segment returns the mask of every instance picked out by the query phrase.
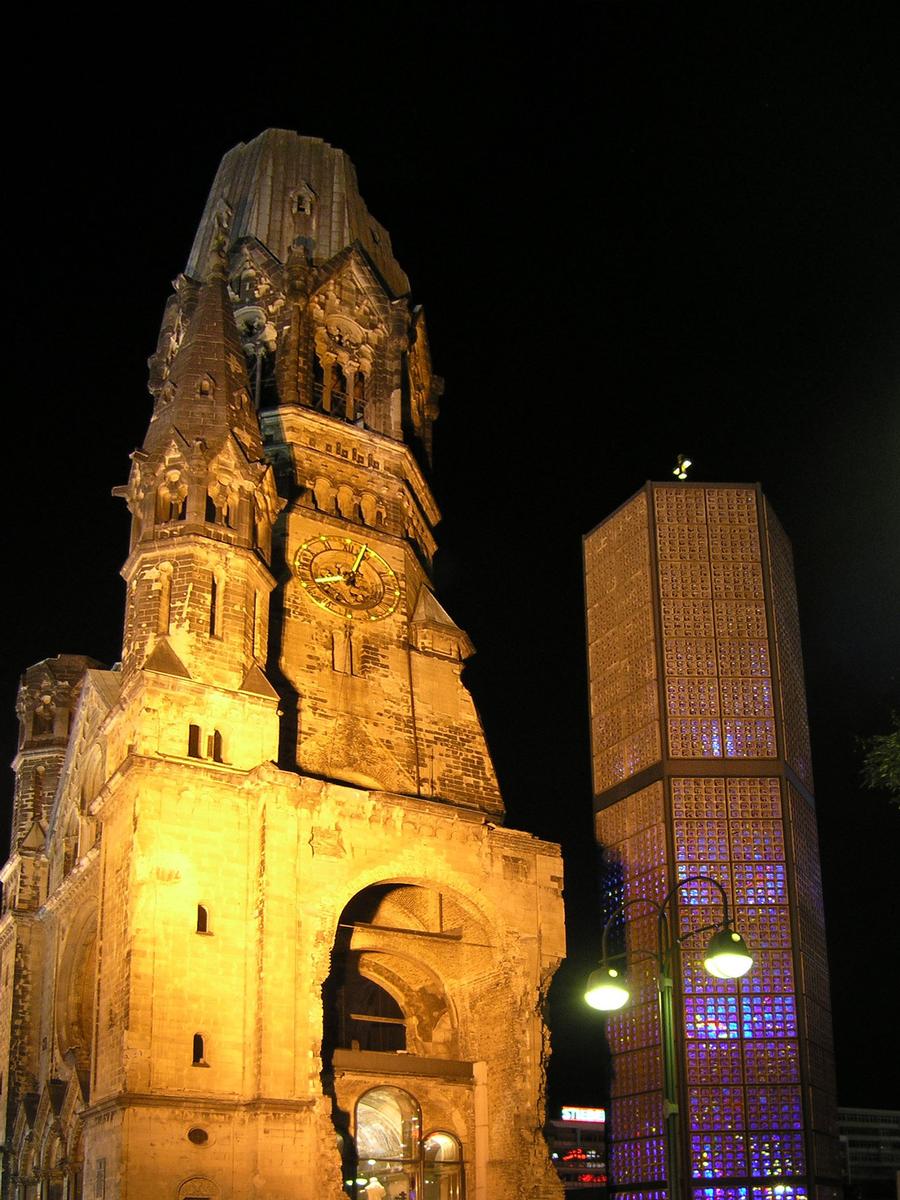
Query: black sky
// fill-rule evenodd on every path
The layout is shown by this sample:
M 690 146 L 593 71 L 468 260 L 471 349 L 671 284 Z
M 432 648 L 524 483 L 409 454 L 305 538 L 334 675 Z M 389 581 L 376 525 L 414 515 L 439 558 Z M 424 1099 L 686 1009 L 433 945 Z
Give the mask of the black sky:
M 123 502 L 110 498 L 150 417 L 145 373 L 171 280 L 182 268 L 220 155 L 270 125 L 322 137 L 350 152 L 369 208 L 391 230 L 396 254 L 426 310 L 434 358 L 448 385 L 436 436 L 435 486 L 444 515 L 437 572 L 441 598 L 480 651 L 467 670 L 495 756 L 511 823 L 564 844 L 571 958 L 553 986 L 554 1100 L 596 1102 L 602 1076 L 600 1039 L 578 996 L 597 944 L 579 539 L 648 478 L 666 478 L 679 451 L 694 458 L 696 480 L 761 481 L 794 542 L 808 685 L 827 912 L 841 1103 L 900 1107 L 896 1002 L 883 974 L 886 941 L 896 962 L 897 812 L 859 786 L 855 737 L 887 728 L 900 668 L 900 89 L 895 5 L 847 5 L 825 20 L 819 7 L 600 3 L 546 6 L 528 19 L 518 6 L 351 5 L 333 19 L 250 9 L 231 29 L 220 17 L 190 31 L 177 13 L 125 38 L 80 12 L 69 28 L 26 29 L 16 44 L 30 82 L 28 106 L 17 92 L 7 139 L 6 289 L 10 306 L 6 447 L 13 464 L 6 506 L 15 607 L 4 623 L 5 748 L 14 754 L 13 696 L 21 667 L 63 650 L 119 658 L 127 529 Z

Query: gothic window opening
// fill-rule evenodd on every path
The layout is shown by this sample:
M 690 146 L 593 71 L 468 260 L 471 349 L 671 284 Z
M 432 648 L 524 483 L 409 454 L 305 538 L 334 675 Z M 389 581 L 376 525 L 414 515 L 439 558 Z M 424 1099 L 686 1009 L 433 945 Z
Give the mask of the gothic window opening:
M 209 919 L 208 910 L 205 905 L 198 904 L 197 909 L 196 933 L 208 934 L 210 932 L 209 927 Z
M 292 199 L 292 210 L 295 215 L 312 215 L 313 195 L 311 191 L 305 187 L 295 193 Z
M 344 1049 L 386 1052 L 406 1051 L 406 1022 L 404 1014 L 396 1000 L 383 987 L 359 974 L 357 955 L 350 955 L 335 990 L 333 1019 L 336 1026 L 334 1033 L 336 1046 Z
M 186 492 L 182 494 L 173 492 L 167 487 L 161 487 L 157 495 L 157 522 L 165 523 L 184 520 L 186 516 Z
M 192 1041 L 192 1065 L 205 1067 L 209 1065 L 205 1060 L 204 1054 L 205 1048 L 203 1035 L 199 1033 L 194 1033 Z
M 207 752 L 207 757 L 218 764 L 224 762 L 223 753 L 223 741 L 221 732 L 216 730 L 208 737 Z
M 207 523 L 219 525 L 229 528 L 234 528 L 234 505 L 223 491 L 217 498 L 208 492 L 206 499 L 205 519 Z
M 32 724 L 32 736 L 45 736 L 53 733 L 54 717 L 53 712 L 46 709 L 36 709 L 33 715 Z
M 313 350 L 312 360 L 313 404 L 314 408 L 321 410 L 323 406 L 325 386 L 325 379 L 323 366 L 318 354 Z
M 347 410 L 347 400 L 346 383 L 343 371 L 337 363 L 331 363 L 329 377 L 330 410 L 333 416 L 344 417 Z
M 200 741 L 201 743 L 201 731 L 199 726 L 191 723 L 189 727 L 188 752 L 188 756 L 194 758 L 201 758 Z

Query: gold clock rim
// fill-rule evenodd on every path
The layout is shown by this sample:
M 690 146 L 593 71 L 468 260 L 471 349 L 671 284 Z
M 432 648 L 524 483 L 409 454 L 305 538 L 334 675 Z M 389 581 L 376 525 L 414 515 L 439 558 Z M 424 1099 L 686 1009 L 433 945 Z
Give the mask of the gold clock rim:
M 366 620 L 373 621 L 385 619 L 395 612 L 400 600 L 399 580 L 394 570 L 379 552 L 358 539 L 339 535 L 314 535 L 303 542 L 298 548 L 293 559 L 293 571 L 304 590 L 304 594 L 320 609 L 344 620 Z M 382 596 L 371 606 L 357 609 L 332 599 L 319 599 L 313 590 L 314 580 L 306 580 L 299 560 L 306 551 L 317 542 L 323 543 L 322 550 L 343 551 L 356 554 L 365 545 L 367 552 L 366 558 L 376 560 L 374 568 L 382 582 L 383 589 Z M 385 612 L 372 612 L 385 602 L 390 602 Z M 310 567 L 316 556 L 314 552 L 310 557 Z M 329 545 L 335 541 L 340 542 L 340 546 Z

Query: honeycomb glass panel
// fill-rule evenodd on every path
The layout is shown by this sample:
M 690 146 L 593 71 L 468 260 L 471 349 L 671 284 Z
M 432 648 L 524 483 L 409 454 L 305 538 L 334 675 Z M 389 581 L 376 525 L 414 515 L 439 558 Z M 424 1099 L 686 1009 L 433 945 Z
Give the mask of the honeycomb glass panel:
M 800 1079 L 798 1044 L 795 1039 L 745 1041 L 743 1046 L 745 1070 L 745 1076 L 748 1083 L 771 1084 L 797 1083 Z
M 749 1189 L 745 1187 L 705 1187 L 703 1188 L 694 1188 L 692 1192 L 693 1200 L 748 1200 Z
M 760 547 L 758 531 L 755 526 L 731 526 L 719 524 L 714 524 L 709 526 L 709 556 L 714 560 L 760 561 Z
M 628 1140 L 614 1142 L 610 1149 L 610 1166 L 613 1176 L 618 1183 L 629 1183 L 663 1179 L 665 1174 L 664 1151 L 663 1139 L 659 1137 Z
M 664 1131 L 662 1096 L 653 1092 L 624 1097 L 616 1102 L 616 1120 L 621 1128 L 626 1129 L 636 1137 L 660 1136 Z
M 786 907 L 747 906 L 737 905 L 735 911 L 735 923 L 750 946 L 761 949 L 770 949 L 790 946 L 791 942 L 789 913 Z
M 746 525 L 757 526 L 757 508 L 755 491 L 747 488 L 705 488 L 705 494 L 710 523 L 725 523 L 733 525 Z
M 733 995 L 686 995 L 683 999 L 685 1016 L 686 1037 L 710 1040 L 738 1039 L 741 1033 L 738 997 Z
M 667 727 L 670 758 L 711 758 L 722 757 L 723 743 L 721 722 L 717 719 L 694 717 L 696 718 L 669 720 Z
M 748 1135 L 749 1158 L 751 1175 L 758 1177 L 802 1175 L 806 1168 L 804 1141 L 801 1132 L 786 1131 L 752 1132 Z
M 691 1163 L 692 1173 L 695 1178 L 724 1178 L 745 1175 L 747 1167 L 745 1135 L 741 1133 L 727 1133 L 702 1132 L 691 1135 Z
M 745 1127 L 743 1089 L 739 1087 L 690 1087 L 688 1091 L 691 1129 L 700 1130 L 719 1130 L 730 1131 L 741 1130 Z
M 732 638 L 765 638 L 768 633 L 765 608 L 763 601 L 718 600 L 714 600 L 715 629 L 717 637 Z
M 722 722 L 725 757 L 734 758 L 776 758 L 777 748 L 774 720 L 765 720 L 734 718 L 727 718 Z
M 666 679 L 666 696 L 667 710 L 670 717 L 685 716 L 716 716 L 719 711 L 719 691 L 715 678 L 696 677 L 670 678 Z
M 728 807 L 729 816 L 742 819 L 773 818 L 781 817 L 781 804 L 780 783 L 778 778 L 758 777 L 756 778 L 732 778 L 727 781 Z
M 740 679 L 723 678 L 719 682 L 719 690 L 721 698 L 721 711 L 725 716 L 748 717 L 772 717 L 774 712 L 773 705 L 771 680 L 767 677 Z
M 711 677 L 717 674 L 716 642 L 711 638 L 665 638 L 663 643 L 665 670 L 667 676 L 692 676 Z
M 707 511 L 705 489 L 674 486 L 654 488 L 655 513 L 658 523 L 693 524 L 705 525 Z
M 658 553 L 660 560 L 674 559 L 681 561 L 705 561 L 709 559 L 709 548 L 706 528 L 702 525 L 677 525 L 676 524 L 658 524 L 657 533 Z
M 677 877 L 680 882 L 678 894 L 678 902 L 681 909 L 703 906 L 721 910 L 722 896 L 715 883 L 720 884 L 729 900 L 731 893 L 731 873 L 728 862 L 684 861 L 677 864 Z M 693 915 L 685 919 L 685 914 L 682 910 L 679 926 L 682 931 L 686 928 L 693 928 L 700 923 Z
M 729 827 L 732 857 L 736 860 L 749 860 L 765 864 L 784 860 L 784 840 L 782 822 L 758 819 L 753 821 L 734 819 L 729 822 Z
M 759 905 L 788 904 L 787 888 L 786 867 L 783 862 L 735 862 L 732 867 L 735 900 L 736 904 Z
M 794 995 L 760 995 L 754 994 L 741 996 L 742 1031 L 744 1039 L 788 1037 L 797 1037 L 797 1028 L 796 1001 Z
M 752 1187 L 750 1200 L 809 1200 L 808 1189 L 804 1187 L 782 1184 L 770 1187 Z
M 725 861 L 729 860 L 729 843 L 727 822 L 722 820 L 675 821 L 674 826 L 675 853 L 677 861 L 700 862 Z
M 610 1092 L 613 1097 L 660 1090 L 662 1083 L 661 1049 L 658 1045 L 644 1049 L 622 1053 L 616 1056 L 616 1064 Z
M 779 1086 L 757 1087 L 747 1087 L 747 1106 L 748 1128 L 752 1130 L 762 1130 L 774 1128 L 796 1130 L 802 1129 L 803 1117 L 800 1087 Z
M 709 564 L 705 562 L 687 562 L 667 561 L 661 563 L 659 567 L 660 594 L 663 599 L 688 598 L 704 598 L 712 596 Z
M 706 1083 L 713 1081 L 722 1084 L 741 1084 L 743 1077 L 741 1055 L 741 1044 L 736 1041 L 695 1039 L 687 1042 L 685 1049 L 687 1076 L 688 1083 Z
M 768 642 L 762 639 L 729 640 L 721 639 L 716 642 L 719 673 L 724 676 L 737 676 L 770 677 L 771 673 Z
M 726 562 L 718 561 L 711 564 L 712 593 L 715 598 L 728 599 L 755 599 L 760 600 L 764 598 L 763 578 L 761 566 L 754 562 Z
M 691 819 L 724 818 L 726 814 L 726 781 L 721 778 L 675 778 L 670 781 L 673 817 Z
M 755 993 L 767 994 L 784 993 L 794 994 L 794 976 L 792 952 L 788 949 L 761 949 L 755 946 L 752 951 L 754 958 L 753 968 L 741 981 L 742 994 Z

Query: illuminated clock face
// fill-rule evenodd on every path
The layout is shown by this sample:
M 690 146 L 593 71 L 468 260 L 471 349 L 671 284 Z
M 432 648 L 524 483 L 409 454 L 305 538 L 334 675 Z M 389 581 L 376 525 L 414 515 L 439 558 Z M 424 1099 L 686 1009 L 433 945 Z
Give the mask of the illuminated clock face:
M 325 610 L 347 619 L 378 620 L 387 617 L 396 609 L 400 596 L 399 582 L 396 575 L 385 560 L 365 544 L 346 537 L 321 535 L 308 540 L 299 548 L 294 561 L 294 570 L 301 585 L 311 600 Z

